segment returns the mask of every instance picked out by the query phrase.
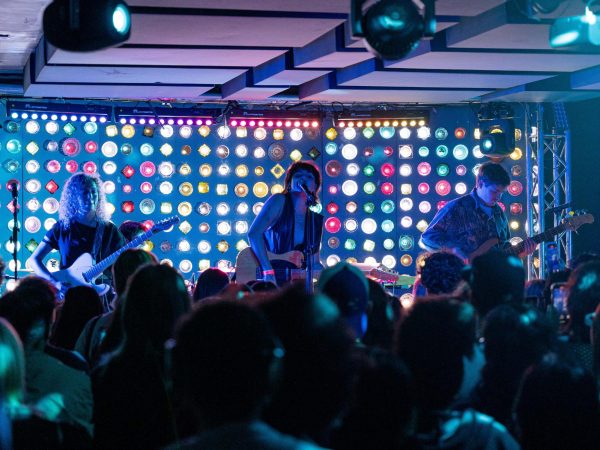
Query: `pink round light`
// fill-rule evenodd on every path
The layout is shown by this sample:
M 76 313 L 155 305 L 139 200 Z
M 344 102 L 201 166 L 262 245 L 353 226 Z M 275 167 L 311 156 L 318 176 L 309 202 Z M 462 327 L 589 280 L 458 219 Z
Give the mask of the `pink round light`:
M 443 200 L 436 203 L 438 204 L 436 205 L 437 209 L 438 210 L 442 209 L 448 202 Z
M 451 191 L 451 185 L 448 181 L 444 180 L 441 180 L 436 183 L 435 189 L 438 194 L 439 195 L 444 196 L 448 195 Z
M 144 161 L 140 166 L 140 172 L 142 176 L 146 177 L 150 177 L 155 175 L 156 171 L 156 167 L 154 163 L 150 161 Z
M 249 126 L 254 127 L 256 124 L 255 120 L 250 120 L 249 125 Z
M 279 127 L 283 126 L 283 122 L 281 121 L 277 121 L 276 124 L 277 127 Z
M 272 127 L 274 123 L 272 122 L 274 121 L 269 120 L 268 122 L 267 120 L 267 125 L 268 127 Z
M 125 193 L 131 193 L 132 191 L 132 186 L 128 184 L 124 184 L 122 187 L 122 191 Z
M 338 193 L 338 187 L 334 185 L 330 186 L 329 187 L 329 193 L 333 195 L 334 195 Z
M 87 162 L 83 164 L 83 170 L 85 173 L 92 174 L 93 174 L 97 172 L 97 166 L 94 162 L 90 161 Z
M 431 166 L 430 164 L 426 162 L 421 162 L 417 167 L 417 172 L 422 176 L 428 176 L 431 172 Z
M 153 189 L 153 187 L 151 183 L 149 182 L 142 182 L 140 186 L 140 190 L 145 194 L 146 194 L 150 193 Z
M 466 175 L 467 171 L 467 170 L 466 166 L 462 165 L 458 165 L 456 168 L 456 171 L 457 175 L 462 176 Z
M 205 123 L 209 126 L 212 125 L 212 121 L 211 119 L 207 119 Z
M 46 163 L 46 170 L 49 172 L 54 174 L 60 171 L 61 166 L 60 163 L 56 160 L 51 160 Z
M 326 230 L 330 233 L 336 233 L 340 231 L 341 227 L 341 222 L 339 218 L 335 217 L 331 217 L 326 220 L 325 225 Z
M 86 152 L 91 153 L 92 153 L 96 152 L 98 147 L 96 143 L 93 141 L 88 141 L 87 143 L 86 141 L 85 148 Z
M 312 127 L 316 128 L 320 125 L 319 124 L 317 121 L 313 121 L 311 125 L 312 125 Z
M 263 120 L 259 120 L 258 122 L 258 126 L 261 127 L 262 127 L 266 124 L 265 123 Z
M 394 192 L 394 188 L 393 184 L 389 182 L 386 182 L 381 185 L 381 192 L 385 195 L 390 195 Z
M 418 186 L 418 192 L 423 195 L 429 193 L 430 189 L 430 187 L 428 183 L 420 183 Z
M 233 121 L 232 119 L 230 123 L 232 127 L 233 125 L 234 127 L 238 125 L 238 121 L 234 119 Z
M 295 121 L 294 123 L 294 127 L 299 127 L 301 126 L 301 122 L 299 121 Z M 307 122 L 305 122 L 305 124 L 309 123 Z M 303 125 L 306 127 L 308 125 Z
M 247 121 L 243 120 L 241 121 L 240 122 L 240 126 L 244 127 L 246 126 L 246 122 Z
M 291 127 L 292 126 L 292 122 L 288 120 L 288 121 L 285 122 L 285 126 L 287 127 Z
M 393 151 L 394 151 L 392 147 L 388 146 L 387 145 L 384 149 L 384 153 L 386 156 L 390 156 L 393 155 Z

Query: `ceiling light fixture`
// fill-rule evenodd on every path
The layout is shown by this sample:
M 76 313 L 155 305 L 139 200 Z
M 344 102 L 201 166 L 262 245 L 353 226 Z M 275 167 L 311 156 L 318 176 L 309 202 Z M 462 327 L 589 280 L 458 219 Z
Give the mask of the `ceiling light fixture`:
M 436 25 L 434 0 L 421 0 L 423 11 L 421 12 L 413 0 L 381 0 L 371 5 L 363 11 L 363 7 L 368 0 L 352 0 L 351 11 L 351 18 L 352 32 L 354 36 L 363 37 L 365 44 L 371 53 L 381 59 L 394 60 L 403 58 L 416 48 L 421 38 L 434 36 Z
M 55 0 L 45 8 L 43 16 L 43 29 L 45 37 L 52 45 L 63 50 L 83 52 L 98 50 L 117 45 L 127 40 L 130 36 L 130 14 L 127 4 L 121 0 Z

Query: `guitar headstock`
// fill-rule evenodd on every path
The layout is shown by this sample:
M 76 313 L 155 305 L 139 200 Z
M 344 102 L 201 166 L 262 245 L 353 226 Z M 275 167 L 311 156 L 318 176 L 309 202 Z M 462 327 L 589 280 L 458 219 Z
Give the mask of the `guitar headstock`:
M 574 231 L 578 229 L 581 225 L 593 223 L 594 219 L 593 215 L 584 210 L 580 210 L 575 212 L 570 213 L 563 221 L 564 226 L 567 230 Z
M 166 230 L 167 229 L 176 224 L 179 223 L 180 219 L 178 216 L 172 216 L 172 217 L 164 219 L 155 223 L 152 228 L 152 232 L 155 233 Z

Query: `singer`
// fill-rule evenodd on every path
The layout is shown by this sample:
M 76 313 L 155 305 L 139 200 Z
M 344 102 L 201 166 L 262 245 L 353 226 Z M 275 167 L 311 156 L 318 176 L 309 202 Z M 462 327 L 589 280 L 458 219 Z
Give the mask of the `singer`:
M 250 227 L 248 237 L 251 247 L 262 270 L 262 279 L 276 284 L 281 283 L 281 278 L 275 275 L 276 268 L 269 258 L 268 252 L 276 254 L 282 254 L 293 250 L 297 250 L 310 254 L 312 259 L 313 269 L 323 269 L 318 256 L 322 234 L 323 222 L 323 215 L 311 212 L 307 213 L 309 205 L 317 203 L 319 190 L 321 186 L 321 174 L 316 165 L 308 161 L 297 161 L 290 166 L 286 174 L 284 193 L 272 195 L 266 202 Z M 306 242 L 309 235 L 313 236 L 313 246 L 309 249 Z

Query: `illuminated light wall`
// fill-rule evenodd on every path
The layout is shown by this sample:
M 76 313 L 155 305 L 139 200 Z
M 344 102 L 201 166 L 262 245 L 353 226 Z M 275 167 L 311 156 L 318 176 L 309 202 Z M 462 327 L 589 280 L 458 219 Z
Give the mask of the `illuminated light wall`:
M 243 127 L 238 123 L 202 125 L 191 124 L 153 125 L 81 122 L 70 115 L 56 120 L 27 117 L 8 118 L 5 110 L 0 111 L 3 127 L 0 132 L 0 221 L 6 233 L 0 237 L 0 255 L 9 264 L 8 277 L 15 273 L 9 240 L 12 225 L 11 196 L 6 184 L 13 179 L 19 182 L 20 227 L 17 270 L 25 270 L 25 261 L 58 217 L 58 202 L 62 187 L 70 175 L 75 171 L 97 172 L 103 179 L 113 220 L 117 225 L 128 219 L 151 223 L 176 215 L 182 219 L 173 229 L 155 235 L 145 246 L 163 260 L 169 262 L 189 278 L 196 272 L 212 265 L 231 271 L 238 251 L 247 245 L 247 229 L 269 194 L 282 191 L 285 171 L 294 160 L 311 159 L 321 168 L 323 179 L 320 209 L 326 218 L 322 246 L 322 260 L 329 265 L 341 260 L 377 263 L 402 273 L 413 274 L 419 252 L 417 242 L 421 231 L 445 202 L 471 190 L 474 184 L 474 168 L 488 159 L 478 154 L 474 135 L 477 119 L 470 108 L 439 107 L 430 117 L 426 127 L 405 126 L 351 126 L 327 119 L 321 125 L 310 123 L 276 123 Z M 516 180 L 502 200 L 515 236 L 524 236 L 525 216 L 525 159 L 521 149 L 502 162 Z M 52 270 L 57 268 L 58 255 L 51 252 L 47 266 Z M 524 139 L 518 135 L 517 146 L 524 148 Z

